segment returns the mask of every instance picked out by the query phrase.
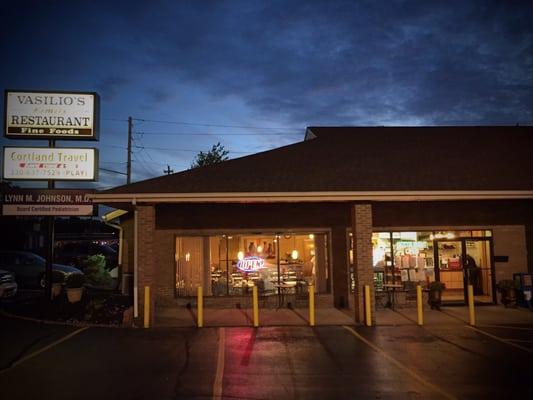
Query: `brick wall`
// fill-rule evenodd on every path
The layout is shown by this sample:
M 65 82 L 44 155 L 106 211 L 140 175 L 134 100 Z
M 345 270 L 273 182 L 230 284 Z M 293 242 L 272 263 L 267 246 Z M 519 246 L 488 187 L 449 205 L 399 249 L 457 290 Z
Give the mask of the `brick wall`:
M 144 309 L 145 289 L 146 285 L 151 287 L 150 299 L 151 309 L 151 324 L 153 324 L 154 316 L 154 302 L 155 296 L 156 270 L 157 261 L 156 256 L 156 252 L 154 248 L 155 238 L 155 208 L 150 205 L 136 206 L 138 222 L 138 239 L 137 243 L 138 247 L 138 285 L 139 307 L 139 315 L 135 322 L 142 326 L 144 318 Z
M 173 232 L 165 230 L 155 230 L 155 242 L 154 249 L 156 256 L 157 263 L 155 266 L 155 281 L 156 285 L 154 294 L 156 305 L 161 304 L 174 303 L 175 267 L 175 236 Z
M 357 323 L 364 321 L 364 285 L 369 285 L 371 292 L 371 306 L 373 319 L 375 319 L 375 303 L 373 279 L 372 254 L 372 206 L 369 204 L 354 204 L 352 211 L 352 231 L 354 242 L 354 269 L 356 285 L 354 299 L 354 306 Z
M 338 308 L 349 308 L 349 302 L 348 259 L 348 254 L 346 228 L 345 226 L 332 227 L 331 253 L 332 263 L 331 269 L 332 273 L 333 296 L 334 302 L 334 306 Z
M 513 273 L 520 272 L 528 272 L 526 238 L 525 226 L 492 226 L 494 242 L 494 256 L 508 256 L 508 262 L 495 262 L 495 282 L 505 279 L 513 279 Z

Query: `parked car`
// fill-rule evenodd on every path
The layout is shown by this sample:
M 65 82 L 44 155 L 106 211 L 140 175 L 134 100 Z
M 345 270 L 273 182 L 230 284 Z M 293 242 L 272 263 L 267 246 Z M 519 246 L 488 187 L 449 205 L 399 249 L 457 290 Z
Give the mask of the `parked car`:
M 0 252 L 0 269 L 6 270 L 14 275 L 16 283 L 21 287 L 31 288 L 39 287 L 43 288 L 45 284 L 44 276 L 45 272 L 46 260 L 42 257 L 34 253 L 27 251 L 16 251 L 6 250 Z M 65 279 L 69 275 L 75 273 L 83 274 L 83 272 L 77 268 L 70 266 L 58 264 L 53 264 L 52 269 L 58 273 L 63 274 Z
M 8 271 L 0 269 L 0 299 L 9 297 L 13 297 L 16 293 L 18 288 L 17 282 L 16 284 L 13 274 Z
M 107 245 L 102 245 L 87 241 L 81 241 L 77 242 L 68 242 L 60 246 L 56 246 L 55 251 L 55 260 L 56 262 L 68 265 L 72 265 L 83 269 L 83 262 L 87 257 L 102 253 L 106 260 L 106 269 L 110 270 L 116 267 L 118 263 L 118 256 L 117 251 Z

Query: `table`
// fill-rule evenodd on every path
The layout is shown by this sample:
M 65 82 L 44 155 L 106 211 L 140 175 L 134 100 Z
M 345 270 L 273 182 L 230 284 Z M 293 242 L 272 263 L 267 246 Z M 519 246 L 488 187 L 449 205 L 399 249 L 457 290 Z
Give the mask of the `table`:
M 391 308 L 393 310 L 395 309 L 395 305 L 397 301 L 396 289 L 402 289 L 403 286 L 400 284 L 384 284 L 383 286 L 387 292 L 388 296 L 388 301 L 387 306 Z
M 282 307 L 286 300 L 286 296 L 290 293 L 291 289 L 295 289 L 297 282 L 283 282 L 278 284 L 278 283 L 274 284 L 274 287 L 278 288 L 279 290 L 278 306 L 277 309 L 279 309 Z

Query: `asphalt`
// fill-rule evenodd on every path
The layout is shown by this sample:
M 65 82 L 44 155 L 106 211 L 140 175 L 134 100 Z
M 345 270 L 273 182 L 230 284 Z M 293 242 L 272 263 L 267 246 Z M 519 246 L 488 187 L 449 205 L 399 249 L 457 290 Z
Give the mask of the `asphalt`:
M 398 310 L 387 316 L 390 320 L 375 327 L 364 327 L 347 324 L 315 327 L 302 326 L 240 327 L 127 329 L 121 328 L 84 328 L 45 324 L 0 317 L 0 387 L 2 398 L 11 399 L 261 399 L 481 399 L 530 397 L 533 371 L 533 313 L 523 310 L 487 309 L 477 314 L 481 322 L 474 329 L 465 323 L 465 309 L 449 308 L 442 313 L 428 314 L 423 328 L 415 325 L 411 319 L 410 310 Z

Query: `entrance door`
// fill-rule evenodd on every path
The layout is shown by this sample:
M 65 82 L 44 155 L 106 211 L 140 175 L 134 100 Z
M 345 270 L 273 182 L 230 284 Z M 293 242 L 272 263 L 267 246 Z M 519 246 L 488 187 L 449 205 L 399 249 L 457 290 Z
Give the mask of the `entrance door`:
M 461 239 L 446 241 L 438 241 L 436 248 L 439 270 L 438 279 L 447 286 L 442 295 L 442 301 L 467 303 L 467 285 L 471 284 L 473 286 L 475 302 L 492 303 L 494 300 L 492 255 L 491 246 L 491 240 L 482 238 L 461 238 Z
M 438 254 L 438 264 L 439 272 L 438 279 L 445 284 L 446 288 L 442 294 L 442 300 L 444 301 L 465 302 L 465 287 L 463 267 L 461 260 L 462 260 L 462 250 L 463 246 L 461 240 L 451 240 L 449 241 L 438 241 L 436 246 Z
M 463 239 L 465 258 L 464 256 L 463 266 L 465 273 L 465 281 L 473 286 L 474 296 L 476 302 L 493 303 L 493 281 L 492 270 L 491 241 L 488 239 L 481 239 L 467 238 Z

